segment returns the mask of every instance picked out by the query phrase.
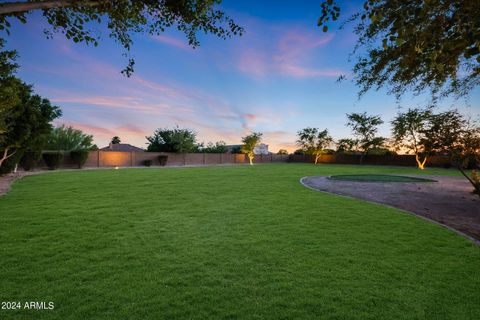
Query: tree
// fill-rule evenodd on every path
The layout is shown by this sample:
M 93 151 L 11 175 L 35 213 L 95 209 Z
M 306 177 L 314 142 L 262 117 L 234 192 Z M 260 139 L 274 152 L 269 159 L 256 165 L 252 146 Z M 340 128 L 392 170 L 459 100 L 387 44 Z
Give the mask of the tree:
M 462 136 L 460 145 L 462 146 L 460 149 L 454 150 L 454 161 L 458 163 L 462 174 L 472 185 L 474 188 L 474 192 L 480 196 L 480 176 L 478 173 L 480 169 L 480 127 L 478 123 L 474 124 L 467 122 L 467 127 Z M 470 177 L 461 169 L 466 168 L 469 167 L 472 169 Z
M 398 113 L 396 117 L 392 121 L 392 132 L 394 143 L 397 148 L 402 148 L 407 150 L 407 152 L 413 152 L 419 169 L 423 170 L 429 156 L 431 152 L 424 143 L 427 141 L 426 131 L 432 116 L 432 108 L 423 109 L 415 108 L 402 113 Z
M 448 155 L 453 163 L 461 173 L 472 185 L 475 189 L 475 192 L 480 195 L 480 183 L 477 172 L 480 166 L 480 128 L 478 124 L 468 120 L 456 110 L 451 110 L 432 115 L 425 131 L 425 147 L 435 153 Z M 469 166 L 473 168 L 471 176 L 468 176 L 466 170 Z
M 346 138 L 344 138 L 337 141 L 337 150 L 335 150 L 339 153 L 350 153 L 358 150 L 358 141 L 354 139 Z
M 317 128 L 313 128 L 307 127 L 297 133 L 298 137 L 297 144 L 304 150 L 306 154 L 314 155 L 314 163 L 317 164 L 320 157 L 324 152 L 324 150 L 330 146 L 333 142 L 333 138 L 329 134 L 327 129 L 321 131 Z
M 227 152 L 226 143 L 223 141 L 217 141 L 215 144 L 211 142 L 208 143 L 206 147 L 204 147 L 200 148 L 200 152 L 207 153 L 225 153 Z
M 8 129 L 9 125 L 6 120 L 7 116 L 12 108 L 19 103 L 19 92 L 22 82 L 14 76 L 18 66 L 15 62 L 17 55 L 15 51 L 7 51 L 0 51 L 0 143 L 1 145 L 3 139 L 5 139 L 5 135 Z M 4 48 L 4 41 L 0 38 L 0 50 Z
M 93 136 L 85 133 L 78 129 L 68 126 L 62 125 L 53 129 L 48 136 L 47 141 L 45 145 L 45 149 L 50 150 L 62 150 L 66 151 L 79 150 L 91 150 L 93 146 Z
M 243 145 L 241 147 L 241 152 L 247 155 L 248 156 L 250 165 L 253 165 L 254 154 L 254 150 L 257 145 L 261 142 L 261 139 L 263 134 L 259 132 L 254 132 L 244 137 L 242 137 L 242 141 Z
M 114 136 L 111 140 L 111 144 L 120 144 L 121 142 L 120 138 L 118 136 Z
M 129 57 L 128 66 L 121 72 L 128 76 L 132 74 L 135 61 L 129 55 L 132 45 L 132 33 L 147 33 L 151 35 L 158 35 L 168 28 L 173 26 L 184 33 L 190 45 L 194 47 L 200 45 L 196 35 L 200 31 L 213 34 L 223 39 L 242 34 L 244 30 L 222 11 L 217 9 L 222 0 L 140 0 L 136 1 L 128 0 L 57 0 L 53 1 L 37 0 L 32 0 L 27 2 L 9 1 L 0 4 L 0 30 L 5 29 L 9 35 L 10 19 L 16 19 L 23 23 L 27 22 L 28 18 L 27 13 L 40 10 L 50 26 L 50 30 L 44 30 L 48 38 L 52 37 L 54 33 L 63 33 L 67 39 L 97 46 L 100 40 L 97 24 L 105 25 L 108 29 L 108 36 L 113 39 L 125 49 L 124 57 Z
M 279 149 L 277 153 L 277 155 L 288 155 L 288 151 L 285 149 Z
M 154 132 L 153 136 L 146 137 L 149 143 L 146 151 L 155 152 L 164 152 L 185 153 L 194 152 L 198 150 L 198 146 L 196 142 L 196 134 L 193 130 L 187 129 L 182 129 L 177 126 L 176 128 L 172 129 L 158 129 Z
M 33 93 L 32 87 L 23 83 L 19 83 L 18 100 L 14 107 L 9 109 L 5 117 L 8 126 L 0 145 L 0 150 L 2 154 L 0 160 L 0 167 L 4 164 L 6 160 L 16 154 L 16 159 L 15 164 L 20 159 L 23 152 L 29 150 L 37 150 L 41 148 L 44 142 L 46 137 L 52 129 L 51 122 L 60 116 L 61 112 L 59 108 L 50 104 L 49 100 L 43 98 Z
M 347 120 L 348 118 L 347 126 L 351 128 L 353 134 L 356 138 L 358 145 L 359 151 L 361 152 L 360 163 L 362 162 L 363 158 L 368 152 L 370 149 L 377 148 L 381 148 L 385 141 L 385 138 L 381 137 L 376 137 L 379 125 L 383 124 L 383 120 L 379 117 L 381 116 L 369 115 L 365 112 L 363 113 L 355 113 L 347 114 Z
M 457 0 L 443 1 L 439 0 L 419 1 L 364 0 L 363 8 L 348 18 L 345 22 L 355 22 L 354 31 L 359 38 L 352 54 L 359 53 L 353 69 L 355 83 L 361 87 L 360 95 L 373 88 L 388 87 L 390 92 L 399 97 L 410 89 L 417 95 L 428 89 L 435 95 L 446 96 L 452 94 L 459 96 L 467 94 L 480 83 L 480 47 L 478 41 L 480 37 L 480 0 Z M 337 1 L 323 0 L 321 4 L 322 9 L 318 24 L 326 32 L 328 28 L 327 23 L 338 19 L 341 11 Z

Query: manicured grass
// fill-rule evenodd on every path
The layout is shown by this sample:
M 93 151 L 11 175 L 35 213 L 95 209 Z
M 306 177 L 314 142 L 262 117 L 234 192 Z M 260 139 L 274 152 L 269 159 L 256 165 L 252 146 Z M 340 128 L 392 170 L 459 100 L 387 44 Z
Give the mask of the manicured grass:
M 15 183 L 10 193 L 0 199 L 0 301 L 54 301 L 54 311 L 16 311 L 0 310 L 1 319 L 293 319 L 480 319 L 480 248 L 464 238 L 438 225 L 384 206 L 322 193 L 305 188 L 299 182 L 300 177 L 312 175 L 418 173 L 415 169 L 361 166 L 290 164 L 252 166 L 106 170 L 55 172 L 26 177 Z M 427 169 L 424 174 L 456 174 L 455 170 Z
M 357 174 L 353 175 L 334 175 L 328 178 L 334 180 L 351 181 L 356 182 L 354 181 L 365 182 L 435 182 L 435 180 L 423 178 L 410 177 L 406 176 L 391 175 L 381 174 Z

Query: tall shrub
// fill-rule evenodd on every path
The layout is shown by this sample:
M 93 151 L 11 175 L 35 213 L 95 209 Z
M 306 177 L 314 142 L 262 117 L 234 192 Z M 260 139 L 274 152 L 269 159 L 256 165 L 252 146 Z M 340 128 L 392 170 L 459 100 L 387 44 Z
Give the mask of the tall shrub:
M 165 166 L 167 162 L 168 158 L 168 156 L 166 155 L 160 155 L 159 157 L 158 155 L 159 165 L 161 166 Z
M 20 165 L 24 170 L 28 171 L 34 168 L 37 164 L 40 159 L 42 154 L 41 151 L 37 150 L 29 150 L 24 153 L 20 161 Z
M 87 150 L 82 149 L 78 150 L 72 150 L 70 153 L 71 158 L 74 163 L 77 164 L 79 169 L 81 169 L 84 165 L 89 155 L 89 151 Z
M 45 163 L 50 170 L 54 170 L 58 168 L 64 156 L 62 152 L 46 152 L 42 154 L 42 157 Z

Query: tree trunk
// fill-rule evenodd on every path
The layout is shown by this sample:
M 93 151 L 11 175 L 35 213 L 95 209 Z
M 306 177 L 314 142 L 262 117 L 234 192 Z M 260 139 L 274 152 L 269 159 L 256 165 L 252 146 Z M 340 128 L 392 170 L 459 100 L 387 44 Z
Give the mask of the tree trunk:
M 428 157 L 426 155 L 423 160 L 424 161 L 421 161 L 419 155 L 417 154 L 415 155 L 417 164 L 419 169 L 423 170 L 426 163 Z
M 248 154 L 249 162 L 250 165 L 254 165 L 253 164 L 254 155 Z
M 0 158 L 0 167 L 2 166 L 3 162 L 13 155 L 14 155 L 16 151 L 12 152 L 14 153 L 8 154 L 9 149 L 8 147 L 4 150 L 2 158 Z
M 100 1 L 82 0 L 53 0 L 49 1 L 43 1 L 21 2 L 11 2 L 5 3 L 0 5 L 0 15 L 6 15 L 16 13 L 27 12 L 33 10 L 44 9 L 42 10 L 50 9 L 68 7 L 78 4 L 78 5 L 89 6 L 95 6 L 100 4 Z
M 314 164 L 317 164 L 319 159 L 321 155 L 322 154 L 316 154 L 315 156 L 315 160 Z
M 480 184 L 475 181 L 467 175 L 465 171 L 464 171 L 460 165 L 457 165 L 458 170 L 459 170 L 464 177 L 469 181 L 474 188 L 476 194 L 480 197 Z

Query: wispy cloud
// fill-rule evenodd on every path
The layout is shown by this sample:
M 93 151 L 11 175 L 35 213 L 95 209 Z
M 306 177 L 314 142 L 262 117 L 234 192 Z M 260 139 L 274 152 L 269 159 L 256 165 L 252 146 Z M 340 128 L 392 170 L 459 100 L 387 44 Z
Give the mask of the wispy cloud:
M 152 39 L 157 42 L 171 46 L 173 46 L 180 49 L 188 51 L 193 50 L 193 48 L 189 46 L 186 40 L 181 40 L 170 36 L 164 35 L 154 35 L 156 36 L 152 36 Z
M 321 69 L 309 68 L 296 65 L 292 64 L 286 64 L 288 63 L 279 65 L 279 69 L 282 74 L 285 74 L 293 77 L 300 78 L 324 77 L 337 78 L 343 74 L 345 74 L 345 72 L 341 70 L 329 69 Z
M 107 128 L 102 127 L 84 123 L 75 121 L 73 121 L 55 120 L 54 123 L 55 126 L 62 126 L 60 125 L 70 126 L 83 131 L 86 133 L 94 135 L 98 137 L 99 136 L 112 136 L 115 132 Z
M 334 39 L 335 34 L 319 35 L 303 28 L 293 28 L 290 26 L 278 26 L 272 31 L 268 32 L 270 39 L 265 39 L 264 35 L 260 33 L 254 33 L 247 37 L 246 42 L 239 51 L 237 62 L 237 67 L 240 72 L 257 78 L 269 76 L 276 76 L 281 75 L 296 78 L 337 77 L 344 73 L 344 71 L 330 68 L 323 68 L 317 67 L 310 62 L 315 51 L 328 44 Z M 272 33 L 275 35 L 272 39 Z

